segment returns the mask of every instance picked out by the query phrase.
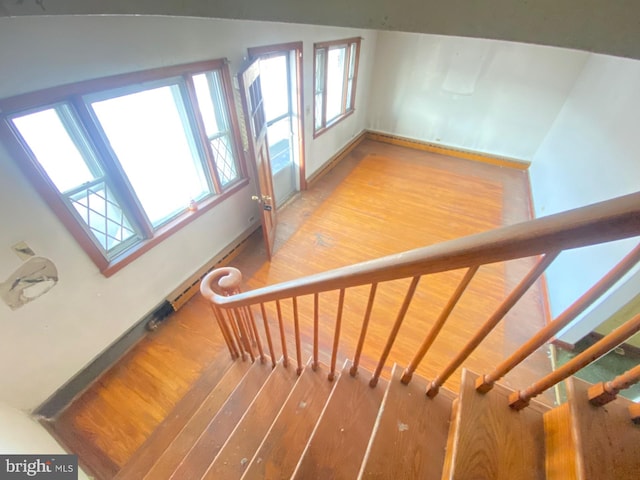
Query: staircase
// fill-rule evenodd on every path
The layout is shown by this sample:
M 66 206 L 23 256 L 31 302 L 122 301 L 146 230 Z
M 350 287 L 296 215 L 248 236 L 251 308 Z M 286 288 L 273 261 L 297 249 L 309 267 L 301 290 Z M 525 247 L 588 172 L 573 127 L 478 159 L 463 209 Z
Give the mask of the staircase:
M 619 391 L 640 380 L 640 365 L 608 382 L 591 386 L 572 377 L 574 373 L 640 332 L 639 314 L 562 366 L 523 390 L 513 391 L 499 381 L 553 337 L 640 263 L 640 245 L 633 249 L 609 273 L 490 372 L 479 375 L 464 369 L 458 396 L 443 386 L 563 250 L 640 235 L 640 192 L 584 208 L 251 291 L 241 292 L 242 274 L 230 267 L 215 270 L 202 279 L 201 292 L 208 301 L 231 355 L 225 370 L 214 364 L 117 475 L 118 479 L 382 479 L 589 479 L 640 479 L 640 405 L 616 396 Z M 415 372 L 478 270 L 485 264 L 536 255 L 537 262 L 487 320 L 478 319 L 478 329 L 434 379 L 422 378 Z M 467 270 L 406 369 L 394 365 L 389 380 L 381 376 L 421 277 L 454 269 Z M 358 366 L 379 283 L 399 279 L 411 280 L 373 373 Z M 346 289 L 369 285 L 369 294 L 353 359 L 337 367 Z M 338 291 L 335 324 L 321 326 L 334 329 L 331 347 L 319 345 L 320 294 Z M 564 380 L 568 382 L 569 401 L 553 409 L 533 399 Z M 291 303 L 294 352 L 289 356 L 281 301 Z M 312 345 L 302 345 L 300 316 L 313 320 Z M 313 296 L 313 311 L 298 309 L 299 296 Z M 319 362 L 319 350 L 329 359 L 325 365 Z M 303 352 L 313 352 L 304 364 Z M 282 354 L 276 355 L 277 339 Z
M 591 406 L 588 396 L 589 384 L 573 378 L 569 382 L 569 401 L 553 409 L 534 401 L 525 409 L 518 411 L 508 407 L 511 390 L 498 384 L 487 394 L 476 392 L 475 384 L 479 376 L 465 369 L 459 397 L 443 388 L 433 400 L 425 395 L 429 382 L 416 375 L 408 386 L 401 383 L 402 370 L 395 364 L 390 381 L 381 380 L 376 388 L 369 387 L 370 372 L 360 369 L 354 378 L 348 373 L 352 363 L 347 362 L 332 382 L 327 380 L 327 368 L 321 364 L 315 371 L 309 362 L 298 377 L 293 367 L 277 362 L 275 367 L 261 362 L 231 361 L 227 371 L 190 416 L 182 414 L 192 397 L 197 397 L 204 385 L 195 387 L 117 475 L 117 479 L 386 479 L 609 479 L 637 479 L 640 471 L 640 426 L 630 421 L 628 407 L 632 402 L 620 397 L 603 408 Z

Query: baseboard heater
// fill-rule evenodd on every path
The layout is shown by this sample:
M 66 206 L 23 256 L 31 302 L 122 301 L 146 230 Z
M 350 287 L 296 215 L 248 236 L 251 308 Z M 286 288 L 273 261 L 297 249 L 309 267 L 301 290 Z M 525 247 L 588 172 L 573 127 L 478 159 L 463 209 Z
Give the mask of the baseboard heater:
M 229 243 L 227 247 L 214 257 L 167 296 L 164 300 L 138 321 L 114 342 L 96 357 L 91 363 L 76 374 L 54 393 L 42 404 L 34 410 L 34 415 L 45 421 L 52 419 L 84 392 L 91 384 L 118 361 L 144 337 L 149 330 L 155 330 L 164 321 L 185 304 L 199 291 L 200 280 L 209 272 L 214 269 L 226 265 L 246 248 L 250 236 L 261 227 L 253 225 L 239 236 Z

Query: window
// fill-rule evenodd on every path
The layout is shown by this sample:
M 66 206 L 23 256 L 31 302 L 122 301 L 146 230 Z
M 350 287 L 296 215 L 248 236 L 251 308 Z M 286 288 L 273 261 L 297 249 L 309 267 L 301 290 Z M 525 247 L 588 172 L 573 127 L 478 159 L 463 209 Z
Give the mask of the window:
M 0 101 L 0 109 L 5 113 L 3 127 L 20 163 L 45 199 L 105 275 L 109 275 L 247 183 L 238 155 L 241 150 L 227 67 L 225 61 L 211 61 L 96 80 L 48 90 Z
M 315 136 L 319 135 L 354 111 L 354 107 L 360 42 L 360 37 L 342 40 L 314 44 L 314 130 Z

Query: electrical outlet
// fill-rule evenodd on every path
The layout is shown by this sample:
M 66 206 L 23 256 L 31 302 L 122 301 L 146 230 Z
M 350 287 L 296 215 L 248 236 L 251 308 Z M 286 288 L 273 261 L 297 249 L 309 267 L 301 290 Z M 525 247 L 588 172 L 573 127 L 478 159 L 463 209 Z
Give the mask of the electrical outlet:
M 20 259 L 24 261 L 36 255 L 34 251 L 23 241 L 11 246 L 11 248 L 14 252 Z

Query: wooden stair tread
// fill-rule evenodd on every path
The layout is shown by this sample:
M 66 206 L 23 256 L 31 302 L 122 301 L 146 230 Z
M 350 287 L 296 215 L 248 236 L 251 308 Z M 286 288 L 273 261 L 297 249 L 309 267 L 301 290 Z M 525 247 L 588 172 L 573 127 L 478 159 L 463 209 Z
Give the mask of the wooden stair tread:
M 351 480 L 357 477 L 382 400 L 387 382 L 381 378 L 376 388 L 369 388 L 369 380 L 372 375 L 361 368 L 356 378 L 349 376 L 350 362 L 347 362 L 331 394 L 292 478 L 303 480 L 310 479 L 347 479 Z
M 137 480 L 144 476 L 181 431 L 190 421 L 201 405 L 215 388 L 232 372 L 240 371 L 245 372 L 249 366 L 244 362 L 235 362 L 225 355 L 212 362 L 183 398 L 174 407 L 165 420 L 161 423 L 121 469 L 114 478 L 118 480 L 132 479 Z M 234 387 L 239 377 L 231 381 Z
M 578 456 L 578 478 L 591 479 L 612 479 L 621 480 L 640 478 L 640 427 L 631 422 L 628 408 L 633 402 L 619 395 L 615 400 L 601 407 L 594 407 L 589 403 L 587 391 L 591 384 L 574 377 L 568 380 L 568 395 L 573 425 L 574 439 Z
M 452 453 L 451 478 L 458 480 L 486 478 L 495 480 L 530 479 L 544 480 L 545 475 L 543 414 L 550 408 L 534 401 L 526 408 L 520 411 L 515 411 L 508 406 L 508 396 L 512 391 L 498 384 L 485 395 L 475 392 L 475 379 L 479 376 L 465 369 L 463 373 L 459 399 L 458 414 L 455 425 L 458 429 Z
M 163 469 L 155 468 L 145 477 L 151 480 L 167 478 L 182 479 L 193 479 L 200 478 L 205 472 L 230 435 L 261 388 L 266 381 L 272 371 L 271 366 L 255 361 L 241 381 L 236 387 L 216 415 L 208 423 L 195 443 L 186 455 L 180 458 L 177 465 L 163 465 Z M 169 450 L 165 454 L 170 455 Z
M 315 426 L 335 383 L 327 381 L 327 369 L 321 365 L 315 372 L 308 365 L 304 370 L 291 393 L 252 460 L 244 475 L 242 480 L 280 479 L 289 479 L 294 471 L 306 444 Z
M 240 479 L 269 429 L 296 383 L 298 377 L 291 361 L 287 369 L 279 362 L 235 429 L 205 474 L 203 479 Z
M 235 361 L 217 385 L 209 393 L 189 420 L 187 424 L 178 432 L 170 443 L 161 454 L 157 455 L 150 467 L 140 473 L 137 477 L 132 476 L 128 478 L 153 478 L 165 476 L 177 467 L 210 422 L 253 365 L 249 362 L 241 361 Z
M 367 455 L 360 479 L 391 479 L 418 478 L 428 480 L 441 480 L 448 430 L 454 394 L 444 389 L 432 400 L 426 396 L 427 381 L 417 376 L 406 386 L 399 381 L 404 370 L 394 364 L 392 376 L 380 410 L 380 416 Z
M 572 425 L 570 408 L 568 403 L 565 403 L 560 406 L 549 411 L 544 414 L 545 446 L 545 468 L 547 480 L 578 480 L 578 476 L 576 458 L 576 447 L 572 431 Z

